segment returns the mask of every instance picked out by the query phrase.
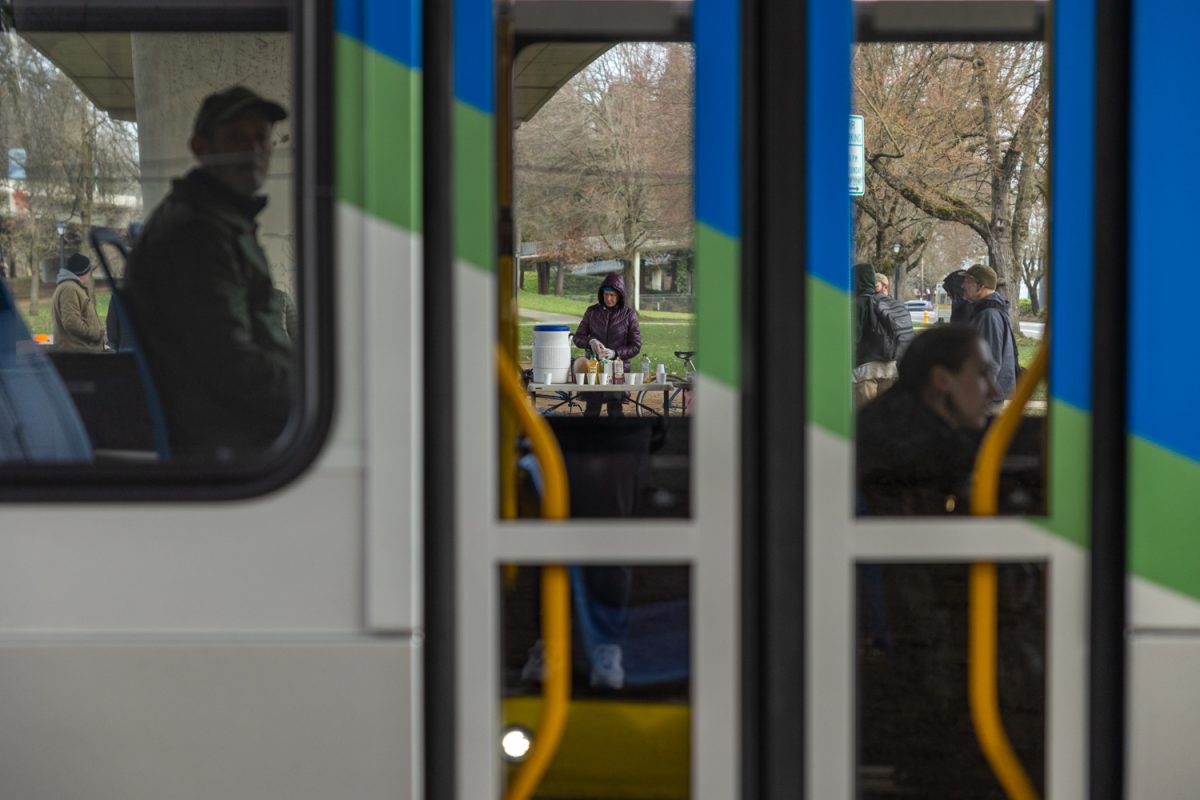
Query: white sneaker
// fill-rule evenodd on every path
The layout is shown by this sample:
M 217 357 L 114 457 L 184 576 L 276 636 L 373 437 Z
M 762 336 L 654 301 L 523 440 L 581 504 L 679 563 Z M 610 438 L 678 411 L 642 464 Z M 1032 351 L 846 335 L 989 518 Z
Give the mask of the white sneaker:
M 539 638 L 530 649 L 528 656 L 521 673 L 521 680 L 525 683 L 540 683 L 544 681 L 545 664 L 544 660 L 543 643 Z
M 622 650 L 619 645 L 609 644 L 602 644 L 594 647 L 591 656 L 592 667 L 590 679 L 591 688 L 602 688 L 618 690 L 623 687 L 625 674 L 622 665 Z

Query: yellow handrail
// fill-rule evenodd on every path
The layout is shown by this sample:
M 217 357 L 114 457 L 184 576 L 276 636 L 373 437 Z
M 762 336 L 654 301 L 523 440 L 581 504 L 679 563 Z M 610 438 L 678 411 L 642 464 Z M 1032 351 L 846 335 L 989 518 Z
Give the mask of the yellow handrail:
M 997 635 L 997 575 L 994 561 L 971 564 L 969 583 L 969 637 L 968 660 L 969 700 L 972 720 L 980 747 L 1007 796 L 1012 800 L 1036 800 L 1038 795 L 1013 749 L 1004 729 L 999 710 L 996 667 Z M 1047 375 L 1048 359 L 1048 331 L 1032 364 L 1020 379 L 1008 404 L 988 430 L 976 459 L 971 496 L 971 514 L 977 516 L 994 516 L 998 509 L 998 488 L 1002 462 L 1021 419 L 1022 412 L 1037 385 Z
M 505 800 L 528 800 L 536 789 L 557 750 L 564 732 L 570 695 L 570 601 L 567 568 L 562 565 L 545 565 L 542 569 L 542 632 L 544 667 L 543 701 L 534 742 L 528 757 L 516 770 L 505 793 Z M 559 446 L 547 423 L 530 408 L 516 376 L 518 367 L 497 347 L 497 368 L 502 403 L 508 405 L 517 418 L 518 425 L 529 438 L 534 454 L 541 466 L 543 480 L 542 519 L 567 520 L 569 513 L 569 497 L 565 466 Z

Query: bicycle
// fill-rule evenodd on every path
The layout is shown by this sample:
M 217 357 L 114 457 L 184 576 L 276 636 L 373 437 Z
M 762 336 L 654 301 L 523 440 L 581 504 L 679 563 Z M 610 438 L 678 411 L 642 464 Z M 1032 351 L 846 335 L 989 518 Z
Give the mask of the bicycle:
M 667 395 L 662 416 L 670 416 L 673 410 L 677 409 L 680 416 L 689 414 L 691 395 L 696 368 L 693 360 L 696 355 L 696 351 L 675 351 L 674 355 L 684 362 L 684 377 L 672 374 L 667 376 L 667 382 L 676 385 Z M 650 392 L 640 392 L 633 398 L 637 417 L 656 415 L 653 409 L 649 408 L 645 403 L 646 396 Z M 644 378 L 648 383 L 652 380 L 649 374 Z

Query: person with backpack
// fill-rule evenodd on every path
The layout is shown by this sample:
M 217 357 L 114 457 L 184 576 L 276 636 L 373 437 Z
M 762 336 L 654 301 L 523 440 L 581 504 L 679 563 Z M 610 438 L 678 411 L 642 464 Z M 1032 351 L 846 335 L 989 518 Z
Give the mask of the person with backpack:
M 893 360 L 899 363 L 913 338 L 913 331 L 912 314 L 906 306 L 890 294 L 890 281 L 887 275 L 876 272 L 876 299 L 882 309 L 892 322 L 896 333 L 896 346 Z
M 870 263 L 858 263 L 852 268 L 856 294 L 853 318 L 855 357 L 852 375 L 854 391 L 854 409 L 858 410 L 894 384 L 899 376 L 895 359 L 900 334 L 894 322 L 882 306 L 876 292 L 876 271 Z
M 992 361 L 992 378 L 998 389 L 996 400 L 1002 401 L 1008 398 L 1015 387 L 1017 375 L 1017 347 L 1010 319 L 1008 302 L 996 292 L 997 274 L 993 268 L 980 264 L 969 267 L 963 282 L 964 295 L 973 304 L 969 323 L 980 335 L 988 345 Z

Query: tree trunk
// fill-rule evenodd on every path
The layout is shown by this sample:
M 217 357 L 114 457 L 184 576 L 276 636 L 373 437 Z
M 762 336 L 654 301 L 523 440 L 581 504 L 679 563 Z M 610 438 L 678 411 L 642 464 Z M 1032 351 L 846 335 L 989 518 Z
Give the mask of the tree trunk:
M 555 296 L 562 297 L 564 294 L 564 278 L 566 270 L 565 264 L 560 262 L 557 266 L 556 270 L 555 291 Z
M 549 264 L 545 262 L 538 262 L 536 266 L 537 272 L 538 295 L 548 295 L 550 291 L 549 286 Z

